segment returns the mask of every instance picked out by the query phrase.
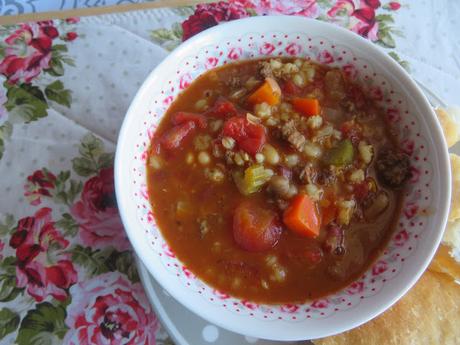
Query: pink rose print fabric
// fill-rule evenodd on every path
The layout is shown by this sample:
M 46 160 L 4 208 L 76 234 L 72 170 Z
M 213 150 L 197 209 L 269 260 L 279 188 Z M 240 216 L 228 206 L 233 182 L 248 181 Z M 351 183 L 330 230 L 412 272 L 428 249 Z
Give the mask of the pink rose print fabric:
M 28 294 L 32 296 L 36 301 L 40 302 L 49 295 L 59 300 L 65 300 L 67 296 L 66 290 L 77 281 L 77 273 L 74 268 L 69 255 L 62 251 L 68 247 L 69 243 L 56 228 L 51 216 L 52 209 L 48 208 L 41 208 L 32 216 L 20 219 L 18 222 L 17 227 L 10 240 L 10 246 L 16 250 L 16 254 L 17 264 L 16 268 L 17 288 L 26 288 Z M 55 260 L 49 260 L 53 251 Z
M 24 24 L 10 36 L 6 38 L 5 42 L 11 46 L 7 51 L 7 55 L 4 60 L 0 63 L 0 72 L 9 78 L 9 82 L 16 83 L 20 81 L 29 83 L 37 76 L 38 76 L 43 69 L 48 68 L 51 58 L 51 52 L 52 40 L 59 36 L 58 30 L 47 22 L 39 22 L 30 24 Z
M 378 21 L 377 23 L 375 12 L 381 5 L 380 1 L 375 1 L 367 0 L 356 3 L 351 0 L 338 0 L 334 6 L 327 12 L 328 16 L 334 19 L 338 18 L 341 14 L 346 13 L 350 19 L 349 27 L 353 31 L 364 37 L 368 38 L 372 41 L 378 41 Z
M 83 244 L 91 246 L 94 248 L 102 248 L 108 245 L 112 245 L 119 250 L 125 250 L 129 248 L 129 242 L 126 238 L 116 204 L 114 185 L 113 169 L 111 167 L 100 170 L 98 174 L 85 182 L 81 195 L 81 199 L 74 204 L 71 209 L 71 213 L 76 221 L 79 223 L 80 236 Z
M 133 255 L 120 220 L 114 193 L 113 154 L 106 152 L 103 141 L 91 134 L 84 136 L 78 146 L 78 156 L 72 158 L 70 170 L 52 171 L 48 168 L 40 168 L 25 178 L 23 195 L 34 211 L 18 220 L 8 214 L 0 225 L 1 234 L 9 234 L 0 240 L 0 303 L 13 302 L 26 307 L 21 317 L 10 309 L 3 313 L 11 318 L 10 327 L 0 335 L 13 335 L 18 345 L 30 344 L 31 337 L 51 339 L 57 343 L 70 344 L 166 344 L 170 341 L 164 337 L 157 340 L 159 325 L 157 317 L 152 310 L 139 281 Z
M 115 272 L 110 272 L 73 286 L 70 291 L 76 297 L 68 307 L 66 323 L 72 330 L 65 335 L 64 343 L 72 345 L 106 344 L 108 339 L 111 344 L 154 344 L 158 323 L 154 314 L 144 307 L 148 302 L 139 283 L 133 284 Z
M 223 22 L 250 16 L 249 12 L 246 9 L 240 2 L 228 2 L 220 1 L 222 2 L 207 4 L 198 4 L 196 8 L 195 13 L 182 23 L 183 35 L 183 41 L 202 31 L 208 28 Z
M 22 82 L 29 83 L 43 71 L 51 67 L 50 63 L 53 56 L 53 41 L 59 38 L 60 34 L 53 21 L 43 21 L 39 22 L 22 24 L 3 41 L 7 44 L 4 58 L 0 63 L 0 72 L 7 77 L 9 82 L 14 84 Z M 76 32 L 71 31 L 65 33 L 60 39 L 64 41 L 72 41 L 78 37 Z
M 45 169 L 35 171 L 32 175 L 28 176 L 26 185 L 24 186 L 25 192 L 24 194 L 27 198 L 30 203 L 35 206 L 41 204 L 41 196 L 48 197 L 52 196 L 51 195 L 49 190 L 55 188 L 56 177 Z
M 256 15 L 289 15 L 302 16 L 315 19 L 317 18 L 343 26 L 368 39 L 389 48 L 395 48 L 394 38 L 395 30 L 392 25 L 393 21 L 392 13 L 399 10 L 401 6 L 399 2 L 392 2 L 384 3 L 377 0 L 333 0 L 329 1 L 305 0 L 288 0 L 284 1 L 274 0 L 238 0 L 240 1 L 219 2 L 197 5 L 193 14 L 180 24 L 180 30 L 171 32 L 170 36 L 172 41 L 177 40 L 178 35 L 183 41 L 206 29 L 224 22 Z M 160 43 L 164 43 L 165 29 L 152 31 L 151 37 Z M 269 53 L 270 47 L 261 48 Z M 180 42 L 175 43 L 168 46 L 173 47 Z

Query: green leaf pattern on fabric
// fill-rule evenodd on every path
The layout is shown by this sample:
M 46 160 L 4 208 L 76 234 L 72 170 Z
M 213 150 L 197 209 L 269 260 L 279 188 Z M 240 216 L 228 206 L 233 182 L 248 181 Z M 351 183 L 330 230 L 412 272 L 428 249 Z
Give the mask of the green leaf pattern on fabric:
M 48 85 L 45 89 L 45 94 L 48 99 L 66 107 L 70 107 L 71 103 L 71 92 L 68 90 L 64 89 L 64 85 L 63 84 L 60 80 L 56 80 L 56 81 Z
M 62 339 L 67 331 L 68 329 L 64 322 L 66 316 L 66 312 L 64 307 L 60 305 L 54 305 L 48 302 L 44 302 L 36 305 L 36 309 L 29 311 L 22 321 L 19 330 L 17 340 L 18 345 L 53 345 L 62 344 Z
M 13 300 L 24 290 L 22 289 L 18 289 L 16 286 L 16 276 L 11 274 L 1 274 L 0 277 L 0 302 L 8 302 Z
M 0 302 L 6 302 L 14 300 L 23 290 L 22 288 L 18 288 L 16 284 L 16 258 L 12 256 L 3 259 L 0 263 Z
M 13 232 L 15 223 L 14 218 L 15 217 L 11 214 L 6 214 L 3 219 L 3 221 L 0 221 L 0 236 L 5 236 L 10 234 Z
M 77 235 L 78 231 L 78 224 L 72 216 L 68 213 L 64 213 L 63 215 L 62 213 L 62 218 L 60 219 L 55 223 L 57 227 L 63 231 L 64 236 L 69 236 L 74 237 Z
M 380 14 L 375 17 L 376 22 L 379 24 L 378 39 L 377 43 L 387 48 L 395 48 L 396 44 L 393 36 L 394 34 L 401 35 L 403 34 L 399 31 L 395 30 L 393 26 L 394 21 L 393 17 L 389 14 Z
M 100 169 L 105 168 L 111 166 L 114 157 L 112 153 L 105 153 L 102 141 L 98 138 L 91 134 L 84 137 L 79 148 L 79 152 L 82 157 L 77 157 L 72 160 L 73 170 L 79 175 L 85 177 L 97 173 Z
M 113 250 L 112 248 L 107 248 L 104 250 L 93 250 L 89 247 L 84 247 L 80 245 L 77 245 L 69 251 L 72 256 L 72 261 L 84 268 L 88 277 L 101 274 L 109 271 L 106 262 L 110 256 Z
M 1 126 L 0 127 L 0 161 L 2 157 L 5 149 L 5 141 L 9 139 L 11 136 L 13 129 L 13 128 L 12 124 L 8 121 L 7 121 Z
M 7 96 L 8 100 L 5 106 L 9 113 L 9 121 L 13 123 L 19 123 L 23 122 L 28 123 L 47 116 L 48 105 L 42 91 L 38 87 L 27 84 L 15 85 L 11 85 L 7 84 Z
M 166 29 L 164 28 L 153 30 L 150 35 L 151 39 L 155 42 L 159 44 L 168 51 L 172 50 L 178 46 L 182 41 L 182 36 L 183 32 L 182 28 L 179 23 L 174 23 L 170 29 Z
M 187 17 L 193 14 L 194 10 L 194 7 L 192 6 L 182 6 L 184 7 L 173 8 L 171 9 L 173 13 L 175 13 L 180 16 L 185 17 Z
M 396 61 L 405 69 L 409 72 L 410 72 L 410 65 L 408 62 L 408 61 L 401 59 L 397 53 L 393 51 L 388 53 L 388 54 Z
M 20 319 L 19 315 L 7 308 L 4 308 L 0 309 L 0 340 L 10 333 L 14 332 L 18 326 L 20 321 Z
M 134 260 L 133 254 L 129 251 L 119 252 L 113 248 L 109 247 L 102 250 L 98 249 L 93 251 L 90 247 L 84 247 L 80 245 L 77 245 L 68 252 L 72 254 L 72 261 L 83 267 L 86 272 L 86 275 L 89 277 L 105 273 L 111 271 L 117 271 L 125 274 L 131 282 L 136 283 L 140 281 Z
M 77 196 L 81 191 L 83 187 L 83 183 L 81 181 L 77 181 L 70 178 L 70 171 L 61 171 L 58 175 L 55 183 L 56 185 L 54 192 L 53 190 L 54 197 L 57 201 L 69 205 L 71 205 Z
M 131 251 L 120 252 L 114 251 L 109 258 L 107 265 L 111 271 L 118 271 L 124 273 L 134 284 L 140 281 L 136 267 L 134 257 Z

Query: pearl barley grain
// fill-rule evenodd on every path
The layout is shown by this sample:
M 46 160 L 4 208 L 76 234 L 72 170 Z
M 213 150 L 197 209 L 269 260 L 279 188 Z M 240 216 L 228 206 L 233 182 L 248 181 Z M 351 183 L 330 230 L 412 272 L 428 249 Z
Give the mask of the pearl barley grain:
M 194 157 L 193 153 L 189 152 L 186 156 L 186 163 L 188 164 L 192 164 L 194 161 Z
M 262 151 L 264 155 L 267 162 L 268 163 L 274 165 L 278 164 L 280 160 L 280 157 L 276 149 L 272 146 L 268 144 L 265 144 Z
M 265 156 L 261 153 L 257 153 L 255 156 L 256 162 L 259 163 L 263 163 L 265 159 Z
M 208 153 L 204 151 L 201 151 L 198 155 L 198 160 L 200 164 L 205 165 L 209 164 L 210 162 L 210 157 Z

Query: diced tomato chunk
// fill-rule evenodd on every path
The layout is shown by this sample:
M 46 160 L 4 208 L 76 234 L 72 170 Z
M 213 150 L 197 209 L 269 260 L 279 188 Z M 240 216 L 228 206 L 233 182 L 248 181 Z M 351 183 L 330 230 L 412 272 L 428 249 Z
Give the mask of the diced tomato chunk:
M 365 199 L 368 195 L 370 190 L 369 189 L 369 185 L 368 181 L 363 181 L 363 182 L 356 184 L 353 185 L 353 189 L 355 197 L 358 201 L 361 201 Z
M 226 121 L 224 125 L 222 134 L 229 137 L 233 138 L 241 149 L 245 151 L 250 154 L 254 155 L 262 150 L 262 148 L 266 141 L 266 136 L 265 129 L 263 125 L 253 123 L 248 121 L 245 117 L 239 116 L 235 116 Z
M 357 145 L 361 139 L 362 137 L 362 129 L 360 125 L 353 121 L 347 121 L 342 124 L 340 129 L 343 134 L 346 138 L 350 139 L 353 144 L 353 145 Z
M 295 96 L 299 95 L 301 91 L 301 89 L 290 80 L 286 80 L 281 86 L 281 87 L 283 94 Z
M 206 117 L 204 116 L 205 115 L 188 112 L 177 112 L 172 118 L 172 122 L 175 126 L 176 125 L 182 124 L 190 121 L 200 128 L 204 129 L 207 125 Z
M 248 251 L 257 252 L 267 250 L 276 245 L 282 233 L 282 228 L 280 225 L 277 214 L 275 212 L 262 207 L 252 201 L 245 201 L 236 208 L 233 219 L 233 235 L 236 243 L 243 249 Z
M 326 238 L 325 239 L 322 246 L 325 252 L 334 254 L 339 256 L 344 254 L 345 250 L 344 243 L 344 230 L 336 224 L 329 224 L 327 228 Z
M 221 97 L 219 98 L 218 98 L 213 107 L 206 111 L 206 115 L 213 117 L 226 119 L 235 116 L 240 115 L 241 113 L 235 105 L 231 102 L 222 97 Z
M 304 255 L 306 259 L 308 264 L 314 266 L 318 264 L 322 261 L 323 255 L 323 251 L 318 247 L 311 247 L 313 248 L 309 248 L 305 251 Z
M 314 242 L 305 244 L 304 242 L 300 248 L 300 246 L 293 248 L 289 248 L 286 254 L 289 259 L 297 264 L 302 266 L 306 266 L 310 268 L 314 267 L 322 261 L 323 257 L 323 251 L 320 246 L 319 242 L 315 241 Z
M 177 148 L 181 145 L 182 141 L 186 138 L 188 134 L 192 132 L 196 127 L 194 122 L 189 121 L 189 122 L 184 123 L 173 127 L 165 133 L 163 135 L 160 141 L 163 147 L 168 150 Z
M 322 224 L 328 224 L 335 220 L 337 215 L 337 205 L 336 207 L 335 203 L 330 203 L 330 205 L 326 207 L 321 208 L 322 222 Z

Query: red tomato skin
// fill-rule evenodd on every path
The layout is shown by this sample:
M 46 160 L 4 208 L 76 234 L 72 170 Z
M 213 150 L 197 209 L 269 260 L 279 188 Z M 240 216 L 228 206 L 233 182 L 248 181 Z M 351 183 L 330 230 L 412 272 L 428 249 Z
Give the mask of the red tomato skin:
M 353 145 L 358 145 L 358 144 L 362 137 L 362 129 L 360 125 L 355 123 L 351 121 L 346 121 L 348 122 L 344 122 L 341 126 L 340 129 L 344 136 L 352 141 Z
M 280 224 L 276 213 L 263 208 L 250 202 L 244 202 L 239 205 L 235 211 L 233 219 L 233 236 L 235 241 L 239 247 L 247 251 L 254 252 L 258 252 L 265 251 L 275 246 L 279 240 L 282 232 L 282 228 Z
M 304 254 L 308 264 L 312 266 L 315 266 L 321 262 L 323 258 L 323 253 L 321 249 L 322 248 L 316 247 L 318 248 L 313 248 L 310 250 L 306 250 Z
M 369 185 L 367 180 L 353 186 L 353 189 L 355 197 L 358 201 L 361 201 L 365 199 L 369 194 Z
M 318 265 L 323 259 L 323 252 L 321 248 L 316 244 L 314 245 L 307 245 L 305 248 L 301 249 L 298 248 L 287 252 L 287 257 L 292 261 L 299 265 L 306 266 L 312 268 Z
M 236 116 L 227 120 L 224 125 L 222 133 L 224 137 L 225 136 L 232 137 L 236 142 L 240 148 L 250 154 L 254 155 L 262 150 L 263 146 L 266 141 L 266 137 L 265 128 L 261 125 L 252 123 L 248 121 L 245 117 L 240 116 Z
M 323 250 L 327 253 L 335 253 L 339 250 L 343 250 L 344 242 L 344 229 L 335 224 L 329 224 L 327 228 L 327 232 L 325 240 L 322 246 Z
M 218 98 L 213 107 L 212 107 L 208 110 L 207 110 L 205 114 L 209 116 L 218 118 L 225 119 L 242 114 L 233 103 L 229 101 L 222 97 Z
M 184 139 L 196 128 L 195 123 L 190 121 L 173 127 L 163 134 L 160 140 L 161 144 L 165 149 L 170 150 L 178 148 L 181 144 Z
M 197 126 L 202 129 L 204 129 L 207 127 L 207 123 L 206 118 L 204 115 L 188 112 L 184 112 L 180 111 L 182 112 L 177 112 L 172 118 L 172 123 L 175 125 L 179 125 L 188 122 L 192 122 Z
M 281 87 L 283 94 L 289 95 L 292 96 L 296 96 L 300 94 L 301 90 L 301 89 L 290 80 L 286 80 L 282 85 Z

